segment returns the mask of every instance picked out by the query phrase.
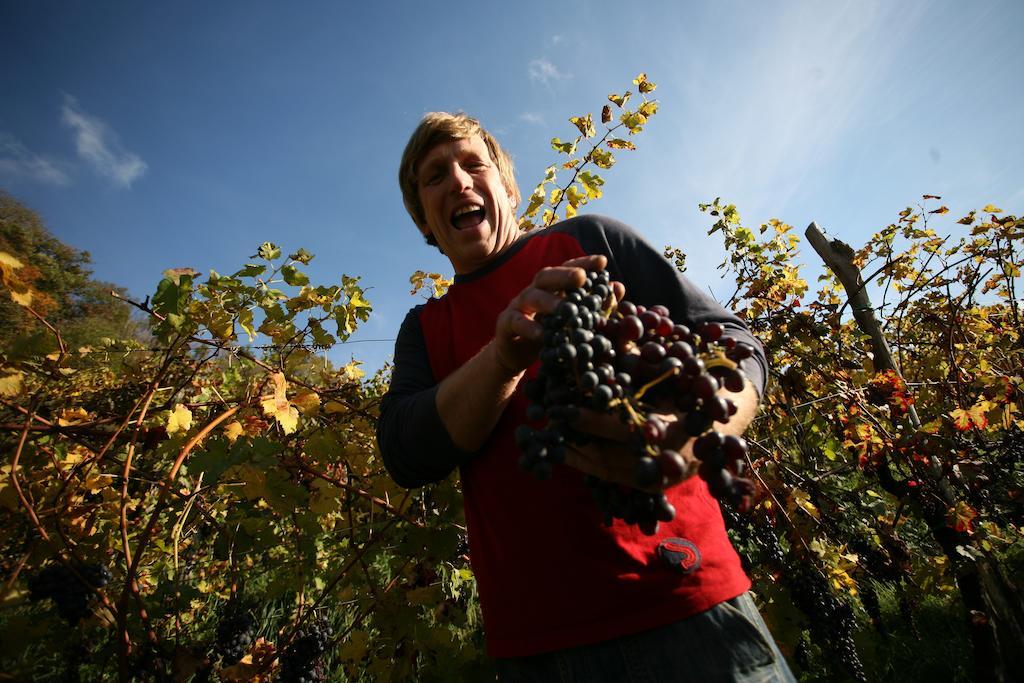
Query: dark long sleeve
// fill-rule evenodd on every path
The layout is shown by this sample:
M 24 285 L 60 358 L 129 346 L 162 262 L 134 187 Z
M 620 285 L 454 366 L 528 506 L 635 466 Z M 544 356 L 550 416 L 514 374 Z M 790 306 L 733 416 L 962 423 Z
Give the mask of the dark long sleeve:
M 442 480 L 473 455 L 456 447 L 443 424 L 437 410 L 436 397 L 438 386 L 431 369 L 425 343 L 418 319 L 419 306 L 410 311 L 403 322 L 396 341 L 392 379 L 390 388 L 382 400 L 377 429 L 378 444 L 386 467 L 393 478 L 399 485 L 411 488 Z

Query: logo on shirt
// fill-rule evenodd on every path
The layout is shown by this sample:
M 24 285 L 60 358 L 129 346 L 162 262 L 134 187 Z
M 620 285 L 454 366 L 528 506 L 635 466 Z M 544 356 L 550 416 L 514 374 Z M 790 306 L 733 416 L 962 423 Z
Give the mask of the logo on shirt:
M 657 548 L 657 555 L 669 566 L 684 574 L 689 574 L 699 569 L 701 565 L 701 555 L 696 545 L 691 541 L 680 538 L 668 538 L 661 541 Z

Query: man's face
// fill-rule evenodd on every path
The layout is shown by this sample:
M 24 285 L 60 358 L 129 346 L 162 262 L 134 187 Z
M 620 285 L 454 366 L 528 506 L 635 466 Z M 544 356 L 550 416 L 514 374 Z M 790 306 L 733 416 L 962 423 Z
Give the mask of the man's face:
M 426 222 L 418 226 L 424 235 L 432 234 L 458 274 L 473 272 L 516 241 L 519 235 L 512 203 L 495 165 L 482 138 L 474 137 L 440 143 L 427 153 L 417 167 L 417 187 Z

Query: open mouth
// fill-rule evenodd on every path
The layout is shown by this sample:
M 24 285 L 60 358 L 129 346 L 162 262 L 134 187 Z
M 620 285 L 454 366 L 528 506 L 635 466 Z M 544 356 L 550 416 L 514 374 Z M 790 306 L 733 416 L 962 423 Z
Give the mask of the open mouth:
M 453 212 L 451 219 L 451 223 L 453 227 L 459 230 L 474 227 L 480 224 L 485 219 L 486 215 L 484 207 L 479 205 L 468 205 L 460 208 Z

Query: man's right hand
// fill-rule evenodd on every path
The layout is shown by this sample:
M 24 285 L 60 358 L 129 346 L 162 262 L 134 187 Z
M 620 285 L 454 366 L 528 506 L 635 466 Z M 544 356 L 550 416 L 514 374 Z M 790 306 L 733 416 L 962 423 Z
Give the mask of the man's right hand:
M 525 370 L 536 361 L 542 344 L 543 329 L 535 316 L 553 312 L 562 299 L 562 294 L 581 286 L 586 278 L 586 271 L 603 269 L 608 261 L 602 254 L 571 259 L 560 266 L 544 268 L 535 275 L 530 285 L 521 291 L 498 316 L 494 338 L 480 352 L 440 383 L 436 399 L 438 412 L 444 425 L 456 446 L 465 451 L 474 451 L 481 447 L 490 434 L 514 392 Z M 619 283 L 613 283 L 613 294 L 621 298 L 625 288 Z

